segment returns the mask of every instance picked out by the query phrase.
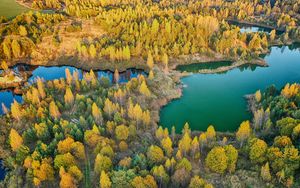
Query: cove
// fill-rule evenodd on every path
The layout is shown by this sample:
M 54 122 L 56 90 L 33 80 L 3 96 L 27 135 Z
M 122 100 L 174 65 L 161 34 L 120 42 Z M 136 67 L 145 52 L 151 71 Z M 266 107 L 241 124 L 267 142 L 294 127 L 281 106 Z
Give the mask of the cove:
M 28 83 L 31 84 L 35 82 L 36 78 L 40 77 L 47 81 L 48 80 L 52 80 L 56 79 L 65 78 L 65 70 L 68 68 L 72 74 L 75 70 L 79 72 L 79 78 L 83 78 L 82 77 L 86 72 L 84 70 L 69 66 L 54 66 L 50 67 L 38 66 L 32 67 L 34 66 L 22 65 L 18 65 L 12 68 L 17 72 L 20 71 L 32 71 L 32 76 L 29 78 Z M 22 102 L 22 97 L 19 95 L 14 95 L 12 91 L 0 91 L 0 105 L 3 103 L 6 107 L 10 108 L 11 104 L 15 98 L 18 102 Z M 146 73 L 141 70 L 137 69 L 127 69 L 126 71 L 122 72 L 119 73 L 119 83 L 124 83 L 128 82 L 131 78 L 136 78 L 139 74 L 146 75 L 144 74 Z M 94 71 L 96 76 L 99 78 L 103 77 L 108 78 L 110 82 L 113 82 L 114 74 L 113 72 L 106 70 L 97 70 L 99 71 Z M 3 114 L 3 110 L 4 109 L 0 108 L 0 115 Z
M 278 88 L 282 87 L 287 83 L 300 82 L 300 54 L 298 46 L 271 47 L 271 53 L 264 57 L 269 66 L 267 67 L 243 66 L 227 72 L 218 74 L 198 74 L 196 73 L 181 79 L 185 87 L 183 89 L 183 96 L 179 99 L 172 101 L 160 111 L 160 125 L 169 128 L 175 126 L 178 132 L 182 129 L 183 125 L 188 122 L 192 130 L 205 130 L 209 125 L 213 125 L 217 131 L 235 131 L 239 126 L 242 121 L 250 119 L 251 115 L 247 110 L 247 105 L 244 96 L 247 94 L 253 93 L 258 90 L 263 90 L 267 87 L 273 84 Z M 191 71 L 191 67 L 196 65 L 187 65 L 186 68 L 189 72 L 197 72 L 197 70 Z M 179 69 L 183 72 L 183 66 Z

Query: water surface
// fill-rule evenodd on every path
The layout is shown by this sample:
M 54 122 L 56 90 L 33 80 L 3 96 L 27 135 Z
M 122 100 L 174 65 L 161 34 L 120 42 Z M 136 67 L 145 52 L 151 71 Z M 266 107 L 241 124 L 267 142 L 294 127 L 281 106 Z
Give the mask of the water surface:
M 161 119 L 160 124 L 169 128 L 174 125 L 179 132 L 186 121 L 193 130 L 205 130 L 207 126 L 213 124 L 218 131 L 235 131 L 241 122 L 251 118 L 250 114 L 247 110 L 247 105 L 243 95 L 253 93 L 257 90 L 263 90 L 267 87 L 273 84 L 278 88 L 282 87 L 287 83 L 300 82 L 300 55 L 299 50 L 294 46 L 289 47 L 271 47 L 271 53 L 264 58 L 270 66 L 266 67 L 244 66 L 227 72 L 222 74 L 195 74 L 181 79 L 184 85 L 183 94 L 181 98 L 170 103 L 161 110 L 160 117 Z M 185 69 L 191 71 L 191 65 L 188 65 Z M 191 72 L 197 72 L 196 70 Z

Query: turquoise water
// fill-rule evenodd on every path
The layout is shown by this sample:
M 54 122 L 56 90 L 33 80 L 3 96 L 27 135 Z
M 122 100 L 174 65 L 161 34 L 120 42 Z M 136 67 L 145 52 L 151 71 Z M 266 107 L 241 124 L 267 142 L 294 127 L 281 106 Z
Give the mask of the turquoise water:
M 169 128 L 174 125 L 178 131 L 182 128 L 185 122 L 188 122 L 193 130 L 204 130 L 211 124 L 215 126 L 216 130 L 221 131 L 235 131 L 243 120 L 251 119 L 251 115 L 247 110 L 247 105 L 243 95 L 253 93 L 257 90 L 263 90 L 267 87 L 273 84 L 279 88 L 290 82 L 300 82 L 300 51 L 294 46 L 290 47 L 271 47 L 271 53 L 264 58 L 270 66 L 266 67 L 244 66 L 227 72 L 222 74 L 195 74 L 181 79 L 184 85 L 183 94 L 181 98 L 170 103 L 161 110 L 160 117 L 161 119 L 160 124 Z M 189 64 L 185 69 L 190 70 Z
M 32 75 L 27 82 L 31 83 L 35 82 L 36 78 L 39 77 L 43 78 L 45 80 L 52 80 L 56 79 L 65 78 L 65 70 L 68 68 L 72 74 L 73 71 L 78 71 L 79 73 L 79 77 L 82 78 L 82 75 L 86 72 L 84 71 L 71 66 L 51 67 L 45 67 L 41 66 L 34 68 L 29 66 L 19 65 L 15 67 L 14 68 L 15 71 L 24 70 L 31 70 L 33 69 Z M 18 95 L 14 95 L 12 91 L 0 91 L 0 104 L 4 103 L 6 107 L 10 108 L 11 104 L 15 98 L 18 102 L 22 102 L 22 97 Z M 134 69 L 129 69 L 124 72 L 119 73 L 119 83 L 124 83 L 131 79 L 131 78 L 135 78 L 140 74 L 146 75 L 143 71 Z M 110 71 L 94 71 L 98 78 L 104 77 L 108 78 L 111 83 L 113 80 L 113 75 L 114 73 Z M 0 114 L 0 115 L 4 113 L 2 109 L 0 105 Z

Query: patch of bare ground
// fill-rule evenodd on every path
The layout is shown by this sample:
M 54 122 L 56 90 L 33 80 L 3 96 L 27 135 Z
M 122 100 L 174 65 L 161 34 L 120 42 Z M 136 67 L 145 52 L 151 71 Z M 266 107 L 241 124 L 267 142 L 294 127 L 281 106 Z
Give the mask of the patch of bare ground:
M 96 38 L 101 36 L 105 33 L 103 29 L 99 26 L 95 24 L 93 20 L 82 20 L 82 30 L 75 32 L 66 32 L 66 28 L 71 25 L 72 21 L 76 21 L 71 19 L 63 22 L 57 25 L 54 29 L 53 34 L 42 38 L 42 42 L 37 45 L 35 52 L 33 52 L 31 56 L 32 60 L 31 60 L 30 64 L 37 65 L 43 65 L 50 61 L 53 61 L 62 57 L 72 57 L 77 56 L 76 48 L 76 44 L 81 41 L 82 38 Z M 53 39 L 55 36 L 59 36 L 60 43 L 56 44 Z

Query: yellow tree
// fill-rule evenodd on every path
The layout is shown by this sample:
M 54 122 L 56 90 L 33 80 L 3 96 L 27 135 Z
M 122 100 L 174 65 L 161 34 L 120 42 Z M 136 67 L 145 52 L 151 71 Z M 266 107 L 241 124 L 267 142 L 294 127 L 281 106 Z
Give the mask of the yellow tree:
M 61 178 L 60 183 L 60 188 L 75 188 L 77 187 L 76 182 L 76 180 L 68 173 L 67 173 L 63 167 L 61 167 L 59 173 Z
M 123 125 L 118 125 L 120 126 L 117 126 L 115 130 L 116 138 L 119 140 L 126 140 L 128 138 L 129 130 L 127 126 Z
M 216 139 L 216 133 L 214 128 L 211 124 L 207 129 L 206 133 L 206 137 L 208 141 L 212 141 Z
M 150 69 L 152 69 L 154 65 L 153 57 L 151 51 L 148 51 L 147 64 Z
M 119 71 L 116 69 L 114 73 L 114 82 L 117 83 L 119 82 Z
M 170 137 L 166 136 L 168 137 L 162 139 L 161 141 L 161 145 L 164 150 L 166 153 L 166 155 L 170 157 L 172 154 L 173 150 L 172 143 L 172 139 L 171 141 Z
M 65 103 L 70 105 L 73 104 L 74 100 L 74 97 L 72 92 L 69 86 L 68 88 L 67 86 L 66 91 L 66 92 L 64 96 Z
M 271 173 L 270 172 L 269 163 L 267 162 L 266 164 L 261 167 L 261 176 L 264 181 L 271 181 Z
M 199 142 L 200 148 L 202 151 L 202 149 L 207 143 L 207 138 L 205 133 L 201 133 L 199 136 Z
M 73 82 L 72 81 L 73 77 L 72 76 L 69 69 L 67 67 L 65 70 L 66 80 L 69 85 Z M 75 72 L 74 71 L 74 73 L 75 73 Z
M 191 145 L 192 140 L 191 139 L 190 135 L 187 133 L 185 133 L 182 138 L 179 142 L 178 147 L 179 145 L 179 148 L 183 153 L 185 155 L 190 151 Z
M 39 95 L 41 98 L 42 99 L 44 99 L 46 96 L 44 89 L 44 85 L 43 81 L 39 76 L 37 79 L 37 84 Z
M 205 164 L 211 171 L 216 172 L 222 174 L 224 173 L 227 168 L 227 161 L 228 159 L 226 155 L 225 150 L 223 147 L 217 146 L 218 147 L 214 147 L 208 154 L 205 160 Z
M 240 147 L 242 147 L 245 140 L 246 141 L 248 139 L 251 133 L 250 122 L 248 121 L 243 121 L 240 126 L 237 132 L 236 133 L 237 140 L 240 142 Z
M 96 103 L 93 103 L 92 106 L 92 114 L 97 123 L 101 125 L 103 120 L 102 114 L 100 109 L 98 107 Z
M 139 92 L 144 95 L 148 97 L 152 94 L 151 93 L 150 90 L 149 90 L 147 85 L 145 81 L 144 80 L 140 86 L 139 91 Z
M 7 61 L 2 61 L 1 66 L 1 67 L 4 71 L 8 70 L 9 67 L 8 66 L 6 62 Z
M 110 158 L 106 156 L 99 154 L 96 157 L 94 167 L 94 171 L 98 174 L 99 174 L 103 171 L 108 171 L 112 166 L 112 162 Z
M 60 113 L 57 106 L 56 105 L 54 101 L 51 101 L 49 106 L 49 110 L 51 117 L 54 117 L 52 118 L 56 119 L 60 117 Z
M 20 120 L 22 116 L 22 112 L 19 104 L 15 99 L 11 106 L 11 111 L 13 118 L 14 118 L 19 121 Z
M 154 78 L 154 74 L 152 70 L 150 70 L 149 73 L 148 78 L 149 80 L 153 80 Z
M 13 151 L 17 151 L 23 143 L 23 139 L 16 130 L 12 128 L 10 131 L 9 139 L 10 141 L 10 145 Z
M 164 66 L 165 71 L 168 71 L 168 65 L 169 59 L 167 54 L 165 53 L 164 53 L 162 58 L 162 62 Z
M 259 90 L 255 92 L 255 98 L 256 102 L 260 102 L 261 100 L 262 94 L 261 96 L 261 91 Z
M 147 156 L 150 162 L 154 164 L 161 164 L 164 160 L 164 154 L 161 148 L 157 146 L 153 145 L 152 145 L 148 148 L 147 155 Z
M 111 182 L 109 177 L 106 173 L 105 171 L 101 171 L 100 180 L 100 188 L 111 188 Z

